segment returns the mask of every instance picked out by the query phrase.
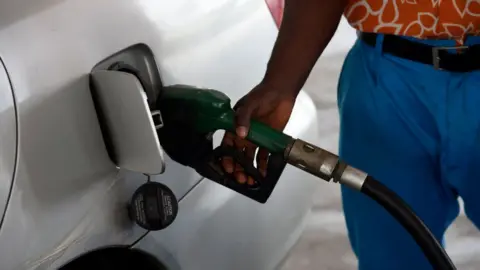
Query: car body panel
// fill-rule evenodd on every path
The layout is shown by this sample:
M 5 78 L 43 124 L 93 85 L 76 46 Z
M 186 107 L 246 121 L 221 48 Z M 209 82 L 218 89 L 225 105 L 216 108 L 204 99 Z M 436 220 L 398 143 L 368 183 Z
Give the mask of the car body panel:
M 134 44 L 144 43 L 154 52 L 164 85 L 189 84 L 225 91 L 235 102 L 262 78 L 277 31 L 275 24 L 264 2 L 255 0 L 175 0 L 99 0 L 95 1 L 73 0 L 12 0 L 2 4 L 0 20 L 0 57 L 5 63 L 15 94 L 18 119 L 18 147 L 16 173 L 4 221 L 0 231 L 0 268 L 9 270 L 54 269 L 91 250 L 110 245 L 130 245 L 142 237 L 146 232 L 127 219 L 126 206 L 132 194 L 147 179 L 144 175 L 118 170 L 108 157 L 89 90 L 88 74 L 96 64 L 111 55 Z M 166 158 L 165 173 L 151 178 L 169 186 L 181 201 L 179 217 L 169 229 L 147 235 L 155 245 L 169 245 L 163 248 L 172 252 L 188 270 L 201 256 L 189 257 L 197 250 L 206 256 L 199 264 L 208 266 L 207 258 L 224 257 L 217 265 L 233 269 L 254 254 L 258 254 L 250 263 L 251 269 L 264 269 L 280 259 L 299 231 L 314 191 L 315 181 L 304 180 L 302 184 L 281 180 L 272 197 L 264 206 L 204 179 L 191 170 Z M 288 133 L 308 140 L 316 136 L 316 118 L 313 104 L 306 94 L 302 93 L 305 110 L 295 109 L 300 113 L 290 125 Z M 201 235 L 215 232 L 215 228 L 231 233 L 242 224 L 250 228 L 228 237 Z M 308 177 L 297 169 L 289 168 L 282 179 Z M 236 243 L 252 249 L 243 254 L 237 254 L 228 262 L 232 250 L 239 252 Z M 187 233 L 191 225 L 193 231 L 178 239 L 180 233 Z M 276 249 L 262 254 L 263 247 Z M 153 255 L 160 257 L 160 251 L 151 250 Z M 245 219 L 241 224 L 236 221 L 243 215 Z
M 13 93 L 10 83 L 7 71 L 5 69 L 3 63 L 0 58 L 0 212 L 1 220 L 3 220 L 4 211 L 6 207 L 11 189 L 14 174 L 16 158 L 17 134 L 16 114 Z

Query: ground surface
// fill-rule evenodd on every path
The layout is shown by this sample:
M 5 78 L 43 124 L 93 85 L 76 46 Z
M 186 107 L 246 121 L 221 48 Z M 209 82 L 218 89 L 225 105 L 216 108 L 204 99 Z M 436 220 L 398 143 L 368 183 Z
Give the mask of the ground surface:
M 299 242 L 294 249 L 281 270 L 354 270 L 356 265 L 356 259 L 351 250 L 347 239 L 344 219 L 341 209 L 339 187 L 332 184 L 320 183 L 319 191 L 315 198 L 310 220 Z M 307 91 L 311 94 L 317 105 L 321 131 L 320 146 L 336 153 L 338 141 L 338 120 L 336 104 L 336 88 L 339 72 L 347 51 L 355 38 L 355 34 L 343 21 L 336 35 L 323 56 L 317 64 L 306 86 Z M 447 232 L 447 251 L 456 264 L 459 270 L 480 270 L 480 232 L 476 230 L 463 213 Z

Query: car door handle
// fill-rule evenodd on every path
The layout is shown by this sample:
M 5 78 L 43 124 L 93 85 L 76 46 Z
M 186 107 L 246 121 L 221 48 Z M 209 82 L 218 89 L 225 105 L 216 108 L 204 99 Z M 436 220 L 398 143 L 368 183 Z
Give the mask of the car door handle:
M 157 135 L 156 129 L 161 127 L 161 115 L 159 111 L 151 111 L 149 107 L 146 94 L 141 82 L 135 75 L 127 72 L 111 70 L 99 70 L 90 72 L 90 82 L 92 95 L 102 131 L 109 155 L 112 161 L 120 168 L 150 175 L 160 174 L 164 172 L 165 168 L 164 154 Z

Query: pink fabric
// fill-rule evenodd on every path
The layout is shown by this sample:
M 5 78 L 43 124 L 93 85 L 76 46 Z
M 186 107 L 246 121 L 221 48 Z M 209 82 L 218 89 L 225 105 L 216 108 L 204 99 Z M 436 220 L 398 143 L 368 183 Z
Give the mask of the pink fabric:
M 268 6 L 271 13 L 278 28 L 280 26 L 283 16 L 284 4 L 284 0 L 265 0 L 267 5 Z

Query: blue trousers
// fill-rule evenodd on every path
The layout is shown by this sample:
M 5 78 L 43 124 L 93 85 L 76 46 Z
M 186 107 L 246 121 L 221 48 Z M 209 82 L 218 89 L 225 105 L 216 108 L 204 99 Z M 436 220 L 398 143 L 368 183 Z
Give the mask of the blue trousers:
M 340 115 L 340 142 L 339 155 L 346 162 L 368 173 L 400 195 L 424 221 L 439 241 L 443 241 L 443 237 L 446 230 L 459 213 L 458 196 L 464 200 L 466 216 L 480 228 L 480 72 L 458 73 L 436 70 L 431 66 L 399 58 L 381 52 L 383 36 L 379 36 L 376 49 L 358 40 L 348 54 L 342 69 L 338 89 L 338 104 Z M 359 262 L 359 270 L 428 270 L 432 268 L 420 249 L 409 234 L 378 204 L 366 196 L 348 188 L 342 188 L 342 200 L 350 242 Z M 454 46 L 452 41 L 418 41 L 438 46 Z M 470 38 L 466 44 L 480 43 L 480 38 Z

